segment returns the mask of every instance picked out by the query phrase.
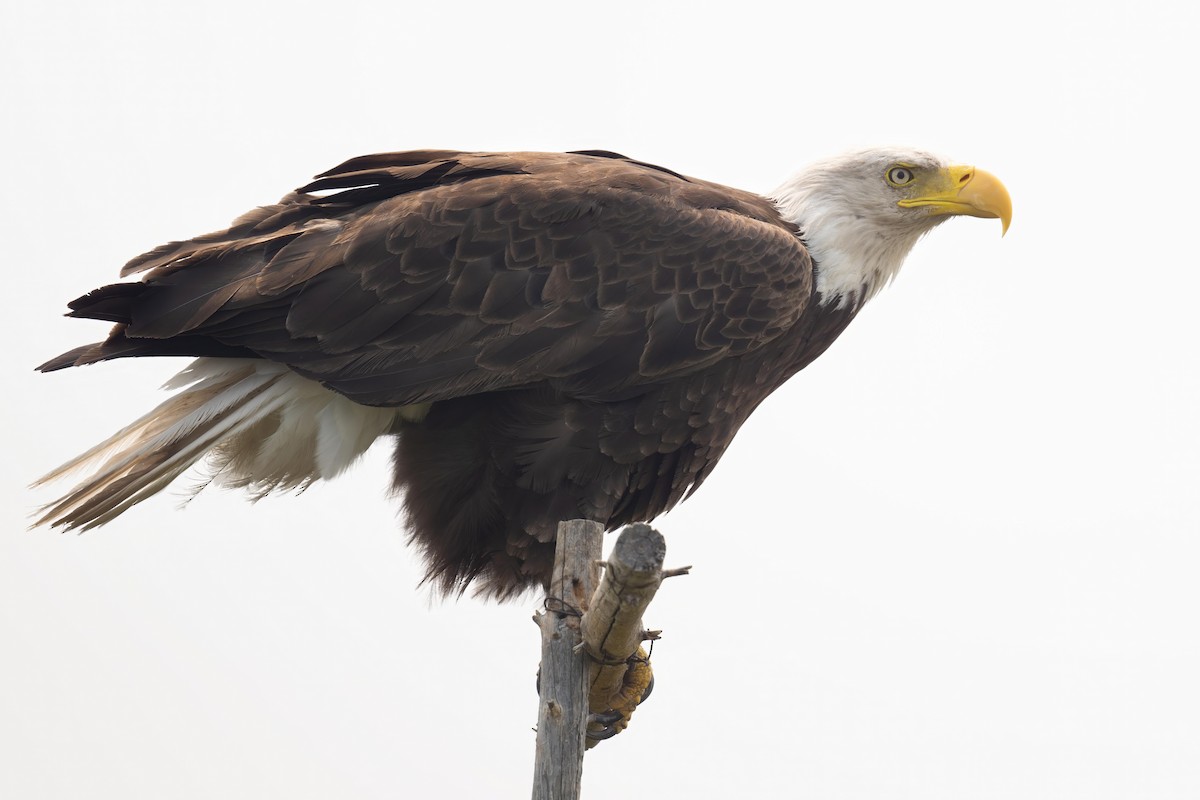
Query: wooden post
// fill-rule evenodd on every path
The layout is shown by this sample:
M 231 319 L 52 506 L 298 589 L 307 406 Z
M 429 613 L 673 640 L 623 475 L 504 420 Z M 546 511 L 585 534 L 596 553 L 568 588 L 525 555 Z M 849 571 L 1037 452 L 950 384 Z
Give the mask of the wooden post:
M 539 710 L 537 730 L 533 800 L 578 800 L 580 792 L 588 712 L 587 699 L 589 660 L 581 646 L 580 629 L 581 617 L 599 581 L 599 564 L 602 553 L 603 525 L 585 520 L 571 520 L 559 523 L 552 580 L 545 611 L 536 617 L 542 634 L 542 653 L 539 677 Z

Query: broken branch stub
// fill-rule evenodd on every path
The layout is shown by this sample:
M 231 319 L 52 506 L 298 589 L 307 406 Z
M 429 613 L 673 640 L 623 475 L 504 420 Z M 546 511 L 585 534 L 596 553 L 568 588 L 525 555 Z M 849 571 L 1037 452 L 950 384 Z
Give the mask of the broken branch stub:
M 645 524 L 635 523 L 623 529 L 607 561 L 603 575 L 581 623 L 584 649 L 592 660 L 588 685 L 588 707 L 593 715 L 617 710 L 621 714 L 608 732 L 598 723 L 589 724 L 589 748 L 607 732 L 606 738 L 626 727 L 630 715 L 647 691 L 652 678 L 644 650 L 639 649 L 644 637 L 642 617 L 663 579 L 662 563 L 665 557 L 665 540 L 661 534 Z

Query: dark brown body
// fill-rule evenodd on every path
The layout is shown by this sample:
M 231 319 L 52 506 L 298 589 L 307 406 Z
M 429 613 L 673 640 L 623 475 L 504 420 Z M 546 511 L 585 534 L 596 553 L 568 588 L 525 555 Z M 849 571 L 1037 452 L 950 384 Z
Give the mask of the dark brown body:
M 363 157 L 343 164 L 279 203 L 244 215 L 227 231 L 160 248 L 130 263 L 123 274 L 147 271 L 144 282 L 106 286 L 72 303 L 73 315 L 118 322 L 108 341 L 78 349 L 42 366 L 45 370 L 127 356 L 180 355 L 264 358 L 281 363 L 360 403 L 373 406 L 431 404 L 424 420 L 397 424 L 396 486 L 403 490 L 413 538 L 428 555 L 429 575 L 449 591 L 479 577 L 484 591 L 502 596 L 547 579 L 555 526 L 560 519 L 587 517 L 615 526 L 653 517 L 675 504 L 708 475 L 743 422 L 768 394 L 826 349 L 852 318 L 854 310 L 823 307 L 814 296 L 814 266 L 796 232 L 762 197 L 693 179 L 611 154 L 480 154 L 422 151 Z

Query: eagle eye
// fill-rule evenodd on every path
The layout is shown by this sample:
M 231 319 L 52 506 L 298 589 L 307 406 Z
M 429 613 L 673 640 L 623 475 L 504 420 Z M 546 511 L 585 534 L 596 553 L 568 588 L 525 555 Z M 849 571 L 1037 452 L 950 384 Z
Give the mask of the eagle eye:
M 892 185 L 897 187 L 906 185 L 912 182 L 915 178 L 913 171 L 909 168 L 901 166 L 897 166 L 892 168 L 887 172 L 886 177 L 887 181 Z

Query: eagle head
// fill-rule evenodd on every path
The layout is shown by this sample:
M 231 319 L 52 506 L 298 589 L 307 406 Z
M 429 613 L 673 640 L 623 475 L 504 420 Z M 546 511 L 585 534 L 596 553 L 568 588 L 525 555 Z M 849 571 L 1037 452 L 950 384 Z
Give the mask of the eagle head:
M 823 303 L 860 305 L 893 279 L 911 248 L 922 235 L 950 217 L 962 215 L 1000 219 L 1005 233 L 1011 220 L 1011 201 L 1005 186 L 993 175 L 976 167 L 954 164 L 924 151 L 898 148 L 880 148 L 850 153 L 813 164 L 789 180 L 772 195 L 785 219 L 798 226 L 816 264 L 818 292 Z

